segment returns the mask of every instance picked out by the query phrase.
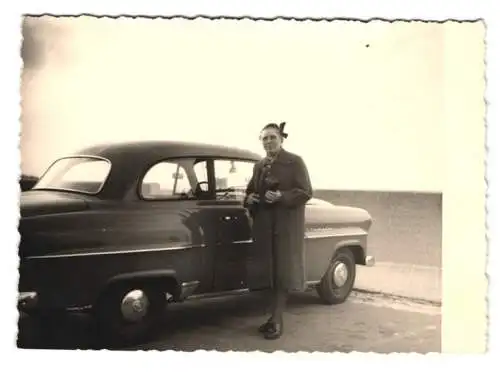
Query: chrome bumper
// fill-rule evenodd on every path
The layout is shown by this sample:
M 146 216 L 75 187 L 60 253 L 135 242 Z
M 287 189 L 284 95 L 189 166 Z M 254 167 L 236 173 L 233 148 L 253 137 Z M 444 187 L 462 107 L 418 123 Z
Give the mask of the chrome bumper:
M 366 256 L 365 259 L 365 265 L 369 267 L 371 267 L 375 265 L 375 258 L 372 256 Z
M 28 311 L 36 307 L 38 298 L 38 296 L 36 292 L 20 292 L 18 296 L 18 310 L 23 311 Z

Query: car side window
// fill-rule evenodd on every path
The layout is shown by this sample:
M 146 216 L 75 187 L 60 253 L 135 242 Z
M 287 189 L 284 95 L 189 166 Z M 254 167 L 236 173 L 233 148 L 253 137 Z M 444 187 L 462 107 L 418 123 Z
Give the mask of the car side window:
M 214 161 L 216 184 L 216 193 L 217 199 L 231 200 L 243 200 L 247 185 L 252 176 L 254 163 L 249 161 L 219 159 Z
M 161 199 L 183 199 L 190 197 L 191 190 L 191 186 L 185 166 L 176 161 L 163 161 L 151 167 L 144 176 L 141 187 L 141 196 L 145 199 L 150 200 Z

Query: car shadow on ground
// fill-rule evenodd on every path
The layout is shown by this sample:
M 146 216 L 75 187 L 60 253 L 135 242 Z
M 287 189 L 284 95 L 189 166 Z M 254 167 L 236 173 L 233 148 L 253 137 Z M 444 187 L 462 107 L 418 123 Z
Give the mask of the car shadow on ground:
M 147 340 L 140 345 L 134 344 L 124 344 L 119 342 L 105 343 L 99 335 L 99 331 L 94 329 L 88 315 L 82 314 L 76 314 L 63 317 L 56 317 L 41 321 L 24 316 L 20 317 L 18 325 L 18 334 L 17 347 L 25 349 L 107 349 L 124 349 L 129 350 L 154 348 L 155 341 L 167 340 L 171 337 L 189 333 L 194 333 L 201 328 L 225 329 L 227 319 L 238 320 L 260 317 L 265 321 L 269 294 L 260 292 L 256 293 L 202 300 L 195 300 L 182 303 L 169 305 L 162 324 L 155 329 L 155 334 L 147 336 Z M 316 292 L 310 292 L 294 294 L 289 298 L 287 313 L 306 312 L 309 306 L 322 306 L 322 302 Z M 250 337 L 258 334 L 257 329 L 258 325 L 251 325 L 231 330 L 232 336 L 236 333 L 245 333 Z

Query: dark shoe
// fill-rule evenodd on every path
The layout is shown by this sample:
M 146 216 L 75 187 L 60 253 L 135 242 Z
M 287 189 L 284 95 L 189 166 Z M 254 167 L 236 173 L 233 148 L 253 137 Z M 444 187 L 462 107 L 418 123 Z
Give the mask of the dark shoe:
M 266 333 L 273 328 L 273 324 L 270 318 L 268 321 L 260 326 L 258 330 L 261 333 Z
M 278 323 L 277 322 L 273 322 L 270 327 L 264 334 L 265 339 L 272 340 L 274 340 L 280 338 L 283 332 L 283 324 L 282 322 Z

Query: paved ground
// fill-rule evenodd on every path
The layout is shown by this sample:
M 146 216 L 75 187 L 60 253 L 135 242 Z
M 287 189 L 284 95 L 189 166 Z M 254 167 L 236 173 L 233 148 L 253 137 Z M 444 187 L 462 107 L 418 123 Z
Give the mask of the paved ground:
M 441 268 L 428 266 L 402 264 L 386 262 L 377 262 L 375 267 L 371 267 L 357 266 L 357 272 L 355 288 L 369 291 L 401 296 L 416 299 L 425 300 L 437 304 L 441 304 L 442 292 L 442 272 Z
M 286 318 L 286 334 L 278 341 L 266 341 L 257 334 L 256 328 L 264 319 L 262 303 L 264 299 L 263 293 L 192 302 L 173 306 L 166 314 L 166 325 L 161 328 L 158 335 L 145 345 L 130 346 L 126 349 L 148 349 L 193 351 L 199 349 L 225 351 L 229 350 L 244 351 L 259 350 L 269 352 L 280 350 L 291 352 L 301 351 L 342 352 L 358 351 L 365 352 L 439 352 L 441 343 L 440 332 L 441 317 L 439 307 L 378 295 L 355 292 L 347 303 L 335 306 L 328 306 L 321 304 L 315 292 L 295 295 L 291 298 Z M 85 319 L 62 322 L 59 326 L 43 332 L 41 328 L 30 324 L 29 318 L 21 322 L 19 348 L 55 348 L 74 349 L 103 348 L 90 335 Z

